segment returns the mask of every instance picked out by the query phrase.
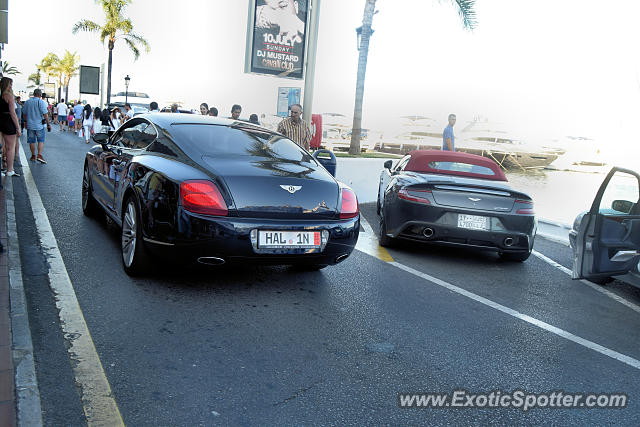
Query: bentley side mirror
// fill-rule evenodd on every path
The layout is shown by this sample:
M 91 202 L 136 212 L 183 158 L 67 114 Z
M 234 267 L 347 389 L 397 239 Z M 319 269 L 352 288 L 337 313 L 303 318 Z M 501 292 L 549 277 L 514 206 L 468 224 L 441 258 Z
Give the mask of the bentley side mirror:
M 633 207 L 633 203 L 629 201 L 623 200 L 614 200 L 612 203 L 611 208 L 616 211 L 628 214 L 630 213 Z
M 384 164 L 384 168 L 387 169 L 391 170 L 391 169 L 393 162 L 392 160 L 386 160 Z
M 94 142 L 96 142 L 98 144 L 103 145 L 107 143 L 109 139 L 109 135 L 105 133 L 95 133 L 92 138 Z

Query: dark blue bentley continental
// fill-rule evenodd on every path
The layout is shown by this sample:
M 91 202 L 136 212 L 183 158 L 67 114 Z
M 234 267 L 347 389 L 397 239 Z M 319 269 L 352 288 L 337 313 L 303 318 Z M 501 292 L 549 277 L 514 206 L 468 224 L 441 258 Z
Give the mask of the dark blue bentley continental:
M 351 189 L 335 180 L 316 158 L 282 135 L 249 123 L 196 115 L 155 113 L 138 116 L 124 124 L 111 135 L 95 134 L 95 145 L 86 155 L 82 186 L 82 209 L 88 216 L 102 210 L 122 228 L 121 242 L 123 266 L 128 275 L 144 272 L 155 256 L 169 255 L 173 258 L 215 265 L 237 262 L 251 262 L 300 266 L 317 269 L 340 262 L 350 255 L 358 238 L 360 218 L 356 195 Z

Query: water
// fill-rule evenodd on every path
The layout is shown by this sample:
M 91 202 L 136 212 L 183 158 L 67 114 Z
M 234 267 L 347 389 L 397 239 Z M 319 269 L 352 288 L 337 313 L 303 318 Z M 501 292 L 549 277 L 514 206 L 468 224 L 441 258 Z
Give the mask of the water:
M 536 215 L 540 218 L 566 224 L 571 225 L 577 215 L 581 212 L 589 210 L 599 188 L 607 174 L 601 173 L 590 173 L 567 171 L 555 171 L 541 170 L 543 171 L 510 172 L 506 173 L 508 179 L 514 189 L 524 192 L 533 198 Z

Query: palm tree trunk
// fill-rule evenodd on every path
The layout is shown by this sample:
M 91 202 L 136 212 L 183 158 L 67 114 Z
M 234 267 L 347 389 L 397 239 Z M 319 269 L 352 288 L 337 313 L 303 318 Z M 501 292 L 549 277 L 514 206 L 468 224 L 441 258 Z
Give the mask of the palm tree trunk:
M 69 103 L 68 92 L 68 85 L 69 84 L 65 85 L 65 99 L 67 104 Z
M 366 0 L 363 18 L 363 22 L 359 50 L 359 55 L 355 101 L 352 131 L 349 153 L 355 155 L 360 153 L 361 126 L 362 124 L 362 108 L 364 92 L 364 85 L 370 37 L 372 32 L 371 27 L 375 6 L 376 0 Z
M 108 65 L 107 86 L 107 105 L 111 104 L 110 103 L 111 89 L 111 85 L 112 63 L 112 52 L 114 47 L 114 43 L 113 42 L 109 42 L 109 48 Z

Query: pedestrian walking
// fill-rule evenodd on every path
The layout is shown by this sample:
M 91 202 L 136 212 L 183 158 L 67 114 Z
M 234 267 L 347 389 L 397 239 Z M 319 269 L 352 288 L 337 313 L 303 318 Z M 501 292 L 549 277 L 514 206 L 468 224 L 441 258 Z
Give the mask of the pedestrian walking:
M 129 103 L 126 103 L 124 107 L 125 109 L 125 113 L 123 118 L 123 122 L 125 122 L 133 118 L 134 116 L 134 112 Z
M 69 111 L 67 104 L 65 104 L 64 99 L 61 99 L 59 103 L 57 104 L 56 108 L 58 115 L 58 120 L 60 128 L 60 131 L 66 131 L 66 126 L 68 122 L 68 118 L 67 118 Z
M 117 107 L 112 111 L 110 119 L 110 130 L 113 131 L 117 130 L 121 125 L 121 118 L 120 111 L 118 107 Z
M 102 124 L 101 120 L 102 116 L 102 112 L 100 108 L 96 107 L 94 110 L 93 115 L 94 120 L 93 121 L 93 125 L 91 135 L 93 135 L 96 133 L 101 133 L 102 131 Z
M 30 150 L 32 154 L 31 160 L 46 164 L 43 154 L 45 135 L 44 125 L 46 124 L 47 131 L 51 132 L 51 125 L 47 111 L 47 105 L 41 98 L 41 89 L 35 89 L 33 97 L 26 101 L 23 107 L 23 114 L 26 119 L 27 133 L 27 141 L 30 146 Z M 36 143 L 37 145 L 37 157 L 36 154 Z
M 111 127 L 111 113 L 108 108 L 106 108 L 102 110 L 101 119 L 102 129 L 102 133 L 108 133 Z
M 83 117 L 83 132 L 86 144 L 89 144 L 89 139 L 93 131 L 93 123 L 94 121 L 93 110 L 90 104 L 86 104 L 84 108 Z
M 443 144 L 442 149 L 446 151 L 450 151 L 455 152 L 455 138 L 453 130 L 453 126 L 455 125 L 456 121 L 456 115 L 451 113 L 448 117 L 448 126 L 444 129 L 443 134 Z
M 73 109 L 74 121 L 75 126 L 74 127 L 75 131 L 78 131 L 78 135 L 81 137 L 82 136 L 80 132 L 82 125 L 82 117 L 84 109 L 80 102 L 76 101 Z
M 7 169 L 6 176 L 21 176 L 14 171 L 15 145 L 18 139 L 21 135 L 21 131 L 16 112 L 15 98 L 12 89 L 12 79 L 7 77 L 1 77 L 0 82 L 0 135 L 2 138 L 2 145 L 7 161 Z
M 22 133 L 23 126 L 22 111 L 22 106 L 21 97 L 17 96 L 15 101 L 16 107 L 16 113 L 18 121 L 18 126 Z M 15 158 L 19 158 L 19 141 L 20 143 L 19 137 L 17 137 L 15 147 Z
M 209 113 L 209 107 L 207 103 L 201 103 L 200 105 L 200 109 L 201 115 L 208 115 Z
M 309 143 L 312 137 L 308 124 L 301 118 L 302 112 L 302 106 L 299 104 L 292 104 L 290 107 L 290 116 L 282 120 L 278 126 L 277 131 L 295 142 L 300 146 L 307 150 L 309 149 Z

